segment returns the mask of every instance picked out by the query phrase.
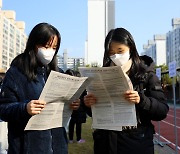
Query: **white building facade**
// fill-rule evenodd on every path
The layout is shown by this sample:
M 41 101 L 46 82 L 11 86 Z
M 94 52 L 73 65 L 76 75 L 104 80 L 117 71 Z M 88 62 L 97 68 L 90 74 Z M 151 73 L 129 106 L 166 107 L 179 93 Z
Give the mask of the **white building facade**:
M 2 10 L 0 7 L 0 69 L 4 69 L 5 71 L 9 68 L 12 61 L 16 56 L 24 51 L 26 42 L 27 41 L 27 37 L 24 31 L 25 27 L 25 23 L 22 21 L 16 21 L 15 18 L 16 13 L 14 11 L 10 11 Z M 0 4 L 2 8 L 2 1 L 0 1 Z
M 176 61 L 176 66 L 179 67 L 180 67 L 180 18 L 174 18 L 176 19 L 172 19 L 172 30 L 167 33 L 166 38 L 167 42 L 166 46 L 167 50 L 166 52 L 167 56 L 167 63 L 174 61 Z
M 172 21 L 172 30 L 168 32 L 164 35 L 154 35 L 154 40 L 149 40 L 147 45 L 143 45 L 144 52 L 140 55 L 147 55 L 153 58 L 153 59 L 156 63 L 157 66 L 164 64 L 165 64 L 168 66 L 170 62 L 175 61 L 176 61 L 176 66 L 177 68 L 180 67 L 180 18 L 173 18 Z
M 85 63 L 91 65 L 97 63 L 95 64 L 101 65 L 103 64 L 104 48 L 104 41 L 106 36 L 109 31 L 115 27 L 115 1 L 113 0 L 88 0 L 88 33 L 87 40 L 85 44 Z
M 144 45 L 143 44 L 143 48 L 144 52 L 142 53 L 141 54 L 141 55 L 145 55 L 149 56 L 154 60 L 155 59 L 155 55 L 154 50 L 155 52 L 154 47 L 155 49 L 155 44 L 154 40 L 148 40 L 148 44 Z
M 143 54 L 150 56 L 154 61 L 157 66 L 165 64 L 166 66 L 166 35 L 154 35 L 154 40 L 150 40 L 149 39 L 148 44 L 143 46 L 144 51 Z

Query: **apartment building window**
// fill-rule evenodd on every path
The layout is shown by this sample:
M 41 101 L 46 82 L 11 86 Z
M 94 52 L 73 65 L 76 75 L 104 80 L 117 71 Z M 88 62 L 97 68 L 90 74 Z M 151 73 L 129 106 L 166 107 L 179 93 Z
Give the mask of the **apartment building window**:
M 3 60 L 7 60 L 7 56 L 4 55 L 2 56 Z
M 10 37 L 10 38 L 14 39 L 14 26 L 13 29 L 11 24 L 10 31 L 10 35 L 9 33 Z
M 20 36 L 20 32 L 19 29 L 16 29 L 16 34 Z
M 10 46 L 10 48 L 14 48 L 14 43 L 11 39 Z
M 21 42 L 21 45 L 24 50 L 25 46 L 24 42 Z
M 16 48 L 16 55 L 19 55 L 21 53 L 19 48 Z
M 14 32 L 15 28 L 11 23 L 10 26 L 11 32 L 15 33 Z
M 13 58 L 13 54 L 11 53 L 9 53 L 9 57 L 12 58 Z
M 3 38 L 4 40 L 8 40 L 8 39 L 7 35 L 3 33 Z
M 7 64 L 7 62 L 3 60 L 2 63 L 5 67 Z
M 2 65 L 2 68 L 6 70 L 7 70 L 7 65 Z
M 14 39 L 14 35 L 12 33 L 8 34 L 10 35 L 10 38 Z
M 3 45 L 3 49 L 7 51 L 8 47 L 5 45 Z
M 8 44 L 7 40 L 3 39 L 3 44 L 7 45 Z
M 3 48 L 2 52 L 3 54 L 7 54 L 7 50 L 6 52 Z
M 3 29 L 3 33 L 6 35 L 8 35 L 8 31 L 5 29 Z
M 4 19 L 4 23 L 7 25 L 8 25 L 8 21 L 5 17 Z
M 10 65 L 13 59 L 13 57 L 11 58 L 9 58 L 9 65 Z
M 13 48 L 10 48 L 9 51 L 10 53 L 14 53 Z

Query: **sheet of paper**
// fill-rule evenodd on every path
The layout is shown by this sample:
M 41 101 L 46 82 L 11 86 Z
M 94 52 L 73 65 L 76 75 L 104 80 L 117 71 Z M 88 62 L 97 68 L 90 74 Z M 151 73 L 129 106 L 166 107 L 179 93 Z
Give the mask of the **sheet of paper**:
M 39 99 L 42 100 L 46 101 L 47 104 L 40 114 L 31 117 L 26 126 L 25 130 L 44 130 L 52 128 L 61 127 L 65 127 L 67 124 L 69 119 L 72 112 L 72 111 L 69 107 L 69 103 L 70 103 L 79 98 L 82 93 L 86 88 L 90 81 L 87 77 L 76 77 L 65 74 L 59 73 L 60 72 L 51 71 L 51 72 L 45 85 Z
M 136 118 L 135 105 L 131 103 L 124 99 L 123 95 L 126 90 L 133 89 L 132 84 L 130 80 L 126 74 L 122 71 L 121 67 L 117 66 L 112 67 L 92 68 L 88 68 L 80 67 L 79 70 L 82 76 L 92 78 L 92 82 L 90 84 L 87 88 L 87 91 L 94 94 L 95 95 L 97 99 L 97 103 L 96 104 L 92 106 L 93 126 L 93 128 L 104 129 L 116 130 L 120 131 L 122 130 L 122 126 L 136 126 L 137 124 Z

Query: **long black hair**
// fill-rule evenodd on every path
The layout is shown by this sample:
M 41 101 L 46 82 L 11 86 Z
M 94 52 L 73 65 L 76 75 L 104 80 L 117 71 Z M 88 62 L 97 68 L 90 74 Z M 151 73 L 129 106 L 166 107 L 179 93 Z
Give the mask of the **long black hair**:
M 56 56 L 60 46 L 61 38 L 59 31 L 53 26 L 47 23 L 39 23 L 33 28 L 29 35 L 26 45 L 26 47 L 23 53 L 19 55 L 12 61 L 11 65 L 13 65 L 15 66 L 25 74 L 30 81 L 35 80 L 36 78 L 37 70 L 37 66 L 38 68 L 39 64 L 38 60 L 36 56 L 37 46 L 45 46 L 49 40 L 56 36 L 58 38 L 56 51 L 54 56 L 52 60 L 48 65 L 46 68 L 48 74 L 52 70 L 58 71 L 57 62 L 57 58 Z
M 76 72 L 75 71 L 71 69 L 67 69 L 65 73 L 66 74 L 73 76 L 76 76 Z
M 109 49 L 111 42 L 117 42 L 125 45 L 129 47 L 130 49 L 130 57 L 132 60 L 132 65 L 129 72 L 130 73 L 129 76 L 135 76 L 138 78 L 139 78 L 138 76 L 144 72 L 145 71 L 143 67 L 142 68 L 140 64 L 141 62 L 135 43 L 135 42 L 131 34 L 126 29 L 122 28 L 118 28 L 110 30 L 105 39 L 104 47 L 105 49 L 103 63 L 103 67 L 107 67 L 110 66 L 111 60 L 109 56 Z

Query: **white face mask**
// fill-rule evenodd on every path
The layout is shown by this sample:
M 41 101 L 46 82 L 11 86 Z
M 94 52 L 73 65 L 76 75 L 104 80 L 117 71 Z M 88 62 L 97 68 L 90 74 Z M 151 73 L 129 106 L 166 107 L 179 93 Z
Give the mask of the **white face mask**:
M 129 51 L 124 52 L 126 53 L 119 54 L 115 54 L 111 56 L 110 55 L 110 59 L 118 66 L 121 66 L 128 62 L 129 58 L 130 58 L 130 54 Z
M 42 48 L 38 48 L 37 56 L 39 60 L 40 60 L 42 64 L 46 66 L 47 65 L 51 62 L 55 53 L 55 50 L 51 48 L 46 48 L 48 49 Z

